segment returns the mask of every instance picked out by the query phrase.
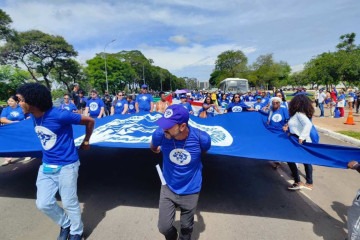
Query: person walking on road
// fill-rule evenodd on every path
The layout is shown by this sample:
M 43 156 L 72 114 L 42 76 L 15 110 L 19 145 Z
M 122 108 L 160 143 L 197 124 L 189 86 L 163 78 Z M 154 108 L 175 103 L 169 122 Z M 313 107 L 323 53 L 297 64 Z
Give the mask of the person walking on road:
M 309 143 L 313 142 L 312 141 L 310 136 L 310 132 L 313 125 L 310 119 L 312 118 L 315 110 L 310 99 L 304 94 L 298 94 L 290 101 L 289 106 L 289 114 L 290 118 L 287 125 L 283 127 L 284 132 L 289 130 L 290 134 L 294 136 L 298 139 L 298 143 L 302 145 L 305 141 Z M 311 164 L 304 164 L 306 175 L 306 183 L 301 183 L 298 169 L 295 162 L 288 162 L 288 165 L 291 171 L 294 178 L 294 184 L 288 187 L 289 190 L 299 190 L 303 188 L 310 190 L 312 190 L 313 186 L 313 179 L 312 175 L 313 169 Z M 319 104 L 321 103 L 319 99 Z
M 319 92 L 318 103 L 320 111 L 320 117 L 324 117 L 324 105 L 326 97 L 326 94 L 324 93 L 324 89 L 320 89 Z
M 93 130 L 94 122 L 92 118 L 65 110 L 53 107 L 52 99 L 50 91 L 43 85 L 36 83 L 28 83 L 19 87 L 17 91 L 17 95 L 19 99 L 19 103 L 25 113 L 31 113 L 31 117 L 34 123 L 35 131 L 40 141 L 43 148 L 42 153 L 43 153 L 42 164 L 39 168 L 36 184 L 37 188 L 37 195 L 36 202 L 37 208 L 45 214 L 61 227 L 57 240 L 75 240 L 82 239 L 83 231 L 83 224 L 81 218 L 81 210 L 77 195 L 77 186 L 78 170 L 80 165 L 78 153 L 74 143 L 72 124 L 82 125 L 86 125 L 86 133 L 83 141 L 79 148 L 84 149 L 89 149 L 89 140 Z M 58 191 L 62 201 L 62 209 L 57 203 L 55 195 Z
M 178 233 L 176 229 L 173 225 L 175 219 L 176 207 L 179 207 L 181 212 L 180 219 L 181 226 L 179 239 L 190 240 L 193 230 L 194 218 L 202 182 L 202 168 L 201 155 L 209 150 L 211 143 L 211 139 L 208 133 L 188 125 L 189 117 L 189 111 L 179 104 L 175 104 L 168 107 L 163 116 L 157 122 L 159 128 L 153 133 L 150 148 L 153 152 L 158 153 L 162 151 L 163 157 L 163 176 L 167 185 L 162 185 L 160 194 L 159 207 L 159 216 L 158 227 L 160 232 L 164 235 L 166 240 L 174 240 L 178 239 Z

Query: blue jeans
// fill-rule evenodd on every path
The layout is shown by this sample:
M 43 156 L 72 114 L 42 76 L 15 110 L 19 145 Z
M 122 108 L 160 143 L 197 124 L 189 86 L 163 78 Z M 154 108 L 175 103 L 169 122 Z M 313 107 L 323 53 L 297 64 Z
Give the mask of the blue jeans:
M 320 103 L 319 102 L 320 113 L 321 111 L 320 115 L 321 116 L 319 117 L 324 116 L 324 102 Z
M 63 166 L 59 172 L 52 174 L 47 174 L 43 173 L 43 165 L 40 166 L 36 183 L 37 187 L 37 198 L 36 202 L 37 208 L 53 220 L 57 224 L 64 228 L 71 226 L 69 232 L 73 235 L 77 234 L 81 235 L 83 232 L 83 224 L 81 220 L 81 210 L 77 195 L 77 181 L 80 162 L 76 162 Z M 62 201 L 63 209 L 58 205 L 56 201 L 55 195 L 58 191 Z

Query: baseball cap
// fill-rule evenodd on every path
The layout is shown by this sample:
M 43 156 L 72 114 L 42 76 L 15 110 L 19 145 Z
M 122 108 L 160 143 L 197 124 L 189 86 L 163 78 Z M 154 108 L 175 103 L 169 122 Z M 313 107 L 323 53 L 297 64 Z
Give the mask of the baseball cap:
M 256 96 L 256 99 L 262 99 L 262 97 L 260 96 Z
M 182 98 L 186 98 L 186 94 L 180 94 L 180 96 L 178 97 Z
M 170 105 L 165 111 L 163 117 L 157 120 L 157 123 L 161 128 L 166 130 L 171 128 L 176 124 L 178 124 L 187 123 L 189 119 L 189 113 L 187 109 L 183 106 L 180 104 L 173 104 L 175 105 Z
M 144 84 L 140 87 L 143 88 L 147 88 L 149 87 L 145 84 Z

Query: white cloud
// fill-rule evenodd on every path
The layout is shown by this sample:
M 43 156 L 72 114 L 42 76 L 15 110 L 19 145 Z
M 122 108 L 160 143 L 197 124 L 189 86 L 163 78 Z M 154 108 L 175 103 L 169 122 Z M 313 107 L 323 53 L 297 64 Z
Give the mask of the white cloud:
M 172 42 L 180 45 L 187 45 L 189 41 L 187 38 L 182 35 L 177 35 L 176 36 L 172 36 L 168 39 Z

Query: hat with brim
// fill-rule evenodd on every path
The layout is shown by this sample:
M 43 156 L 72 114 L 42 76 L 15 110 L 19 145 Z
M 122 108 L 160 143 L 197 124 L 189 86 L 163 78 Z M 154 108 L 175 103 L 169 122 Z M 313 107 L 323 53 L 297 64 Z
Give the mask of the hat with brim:
M 183 106 L 180 104 L 173 104 L 175 105 L 170 105 L 165 111 L 163 116 L 159 119 L 158 119 L 156 123 L 163 129 L 166 130 L 171 128 L 175 125 L 178 124 L 187 123 L 189 119 L 189 113 L 187 109 Z

